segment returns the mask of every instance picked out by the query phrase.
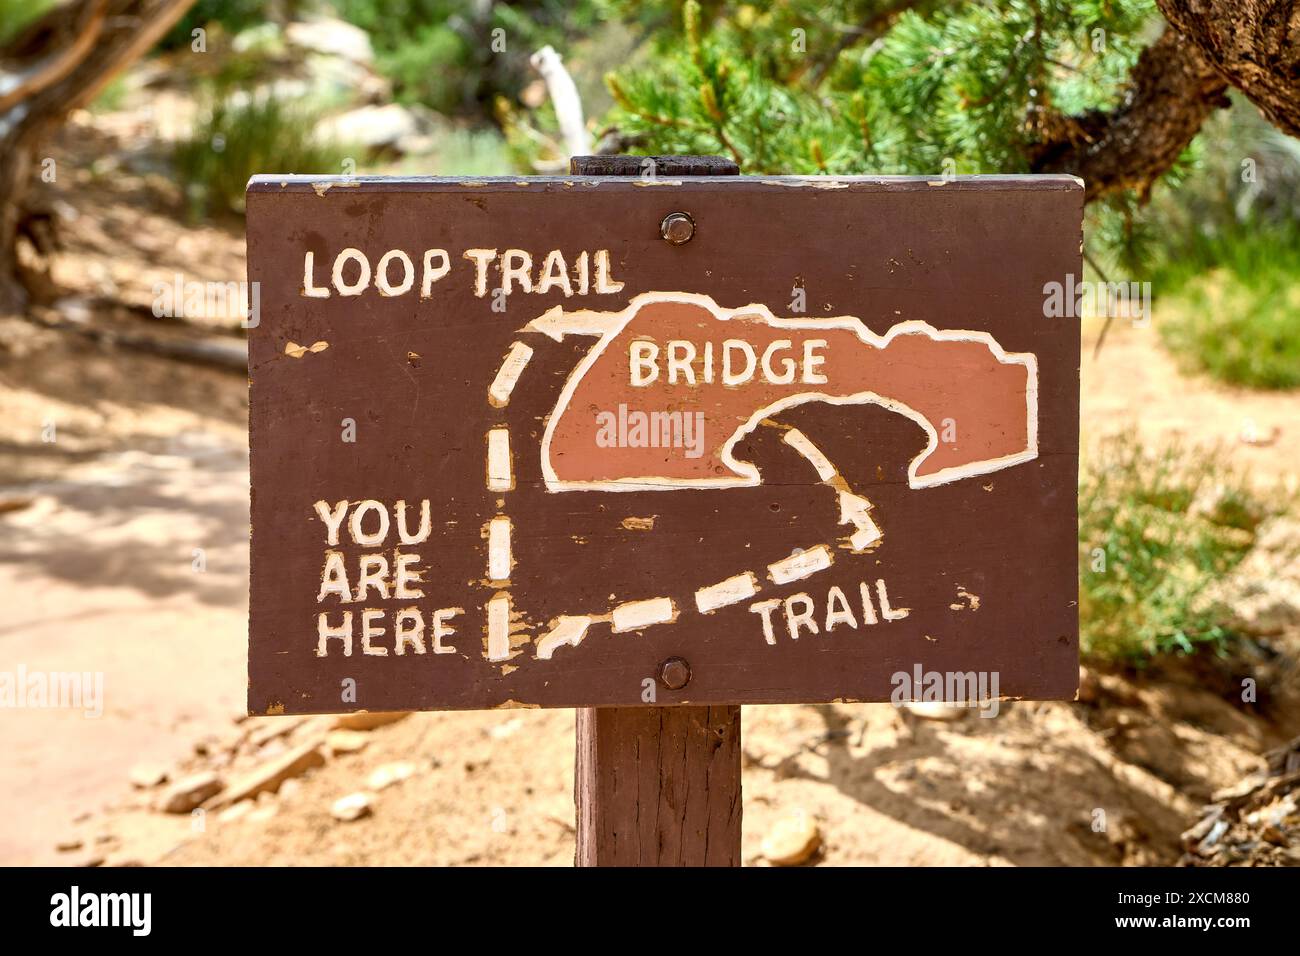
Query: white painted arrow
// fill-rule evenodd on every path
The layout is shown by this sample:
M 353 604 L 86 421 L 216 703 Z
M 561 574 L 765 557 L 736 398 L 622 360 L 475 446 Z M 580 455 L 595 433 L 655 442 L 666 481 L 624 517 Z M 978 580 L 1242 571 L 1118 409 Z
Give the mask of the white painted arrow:
M 557 619 L 549 632 L 538 640 L 535 651 L 537 657 L 544 660 L 550 660 L 555 650 L 564 646 L 579 646 L 591 625 L 598 619 L 593 616 L 574 615 L 576 616 L 562 616 Z
M 840 512 L 839 524 L 852 524 L 856 529 L 849 539 L 849 548 L 858 553 L 881 540 L 882 532 L 870 515 L 873 506 L 869 500 L 850 491 L 844 479 L 820 450 L 799 429 L 791 428 L 784 433 L 783 440 L 807 459 L 815 468 L 822 483 L 837 490 Z
M 850 545 L 854 551 L 861 551 L 882 538 L 881 531 L 870 516 L 871 504 L 867 499 L 848 491 L 839 490 L 840 524 L 851 524 L 857 529 L 850 537 Z
M 527 324 L 521 331 L 541 333 L 558 342 L 568 335 L 602 336 L 616 330 L 627 322 L 627 318 L 619 314 L 603 313 L 590 310 L 565 311 L 562 306 L 557 305 Z

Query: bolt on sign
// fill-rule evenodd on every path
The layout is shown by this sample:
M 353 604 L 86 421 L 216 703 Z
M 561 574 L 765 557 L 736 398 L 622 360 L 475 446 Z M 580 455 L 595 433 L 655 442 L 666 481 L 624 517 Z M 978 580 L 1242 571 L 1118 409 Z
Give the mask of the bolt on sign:
M 261 321 L 250 333 L 252 510 L 250 709 L 259 714 L 414 709 L 890 700 L 900 674 L 995 674 L 1002 698 L 1070 698 L 1077 684 L 1078 327 L 1044 306 L 1052 290 L 1080 271 L 1082 183 L 1070 177 L 882 178 L 576 177 L 483 180 L 255 177 L 246 204 L 250 278 L 261 284 Z

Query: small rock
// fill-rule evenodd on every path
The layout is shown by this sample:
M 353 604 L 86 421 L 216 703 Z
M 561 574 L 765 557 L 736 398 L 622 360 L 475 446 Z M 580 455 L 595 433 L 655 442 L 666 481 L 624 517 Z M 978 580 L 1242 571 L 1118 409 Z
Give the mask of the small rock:
M 1289 842 L 1286 834 L 1277 826 L 1271 824 L 1264 827 L 1260 833 L 1261 837 L 1266 841 L 1276 846 L 1286 847 Z
M 160 802 L 162 812 L 179 814 L 188 813 L 221 791 L 223 787 L 222 779 L 214 772 L 202 772 L 184 778 L 174 784 L 165 791 Z
M 241 801 L 225 808 L 218 814 L 217 819 L 219 823 L 227 823 L 234 822 L 247 815 L 253 810 L 254 804 L 249 801 Z
M 413 114 L 400 104 L 391 103 L 383 105 L 370 105 L 361 107 L 323 121 L 319 129 L 323 137 L 341 143 L 373 149 L 396 146 L 403 141 L 419 134 L 419 123 Z
M 284 740 L 280 738 L 276 738 L 256 748 L 258 758 L 262 760 L 269 760 L 287 752 L 288 746 Z
M 305 717 L 276 717 L 274 718 L 265 718 L 256 725 L 248 736 L 249 743 L 255 748 L 261 748 L 274 741 L 286 737 L 307 721 Z
M 378 791 L 411 777 L 416 771 L 416 765 L 406 760 L 382 765 L 376 768 L 367 778 L 367 785 L 370 790 Z
M 332 755 L 361 752 L 368 744 L 370 739 L 368 734 L 362 731 L 346 730 L 334 730 L 327 733 L 326 744 Z
M 132 785 L 139 789 L 146 789 L 154 787 L 166 781 L 170 774 L 166 767 L 156 764 L 138 764 L 130 769 L 128 776 Z
M 776 821 L 761 843 L 761 853 L 773 866 L 794 866 L 808 861 L 821 845 L 821 834 L 816 821 L 803 810 Z
M 938 702 L 906 702 L 901 705 L 912 714 L 922 719 L 942 721 L 953 721 L 962 719 L 971 709 L 961 704 Z
M 1222 817 L 1225 808 L 1222 804 L 1206 808 L 1203 818 L 1182 834 L 1181 839 L 1184 849 L 1190 852 L 1205 838 Z
M 247 814 L 247 821 L 258 823 L 267 821 L 275 817 L 278 812 L 278 805 L 273 802 L 258 806 Z
M 371 63 L 374 57 L 370 36 L 365 30 L 341 20 L 324 16 L 308 21 L 297 21 L 289 23 L 283 32 L 289 43 L 300 48 L 365 64 Z
M 337 715 L 333 723 L 333 728 L 343 730 L 368 731 L 403 719 L 409 716 L 411 712 L 380 712 L 358 711 L 353 713 Z
M 325 759 L 321 749 L 321 740 L 304 744 L 257 768 L 235 781 L 221 796 L 220 805 L 226 805 L 263 794 L 276 792 L 286 780 L 301 775 L 310 769 L 324 765 Z
M 302 790 L 302 782 L 297 779 L 286 779 L 280 786 L 275 795 L 282 800 L 291 800 Z
M 81 849 L 84 844 L 80 838 L 70 838 L 58 841 L 55 845 L 56 851 L 61 852 L 70 852 Z
M 331 806 L 331 814 L 335 819 L 345 822 L 350 822 L 369 815 L 372 811 L 372 796 L 368 793 L 361 790 L 338 799 Z

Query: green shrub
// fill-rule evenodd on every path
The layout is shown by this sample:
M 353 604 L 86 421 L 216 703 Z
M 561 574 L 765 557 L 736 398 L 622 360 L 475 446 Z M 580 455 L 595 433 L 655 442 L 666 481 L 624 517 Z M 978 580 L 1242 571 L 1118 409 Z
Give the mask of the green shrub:
M 1221 650 L 1230 637 L 1224 610 L 1209 599 L 1208 588 L 1239 563 L 1253 545 L 1257 528 L 1264 520 L 1284 511 L 1288 500 L 1272 501 L 1262 496 L 1220 450 L 1172 445 L 1156 451 L 1146 450 L 1131 434 L 1104 440 L 1086 460 L 1081 474 L 1079 511 L 1081 648 L 1084 656 L 1107 663 L 1141 664 L 1157 654 L 1190 653 L 1202 647 Z
M 400 99 L 422 103 L 439 112 L 452 113 L 462 108 L 467 100 L 472 100 L 474 92 L 469 78 L 472 74 L 470 50 L 463 37 L 443 23 L 421 26 L 393 48 L 379 52 L 377 65 L 380 71 L 392 81 Z
M 1205 372 L 1225 382 L 1261 389 L 1284 389 L 1300 387 L 1300 228 L 1280 235 L 1278 229 L 1221 242 L 1211 255 L 1218 265 L 1202 275 L 1186 278 L 1176 275 L 1171 278 L 1182 286 L 1159 310 L 1159 327 L 1164 343 L 1187 370 Z
M 349 153 L 343 146 L 320 140 L 315 134 L 316 117 L 311 110 L 270 97 L 258 97 L 242 105 L 234 105 L 228 100 L 219 101 L 196 126 L 191 138 L 178 144 L 173 159 L 185 191 L 191 213 L 197 216 L 242 213 L 247 180 L 256 173 L 335 174 L 346 172 L 343 165 Z

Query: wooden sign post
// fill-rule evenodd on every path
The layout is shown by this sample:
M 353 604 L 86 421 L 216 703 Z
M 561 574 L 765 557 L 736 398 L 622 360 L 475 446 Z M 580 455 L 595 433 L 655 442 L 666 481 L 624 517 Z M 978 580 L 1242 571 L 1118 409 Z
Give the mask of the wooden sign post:
M 741 777 L 741 706 L 684 706 L 582 708 L 578 711 L 575 754 L 576 864 L 582 866 L 739 866 L 741 861 L 742 782 Z M 739 175 L 737 164 L 719 157 L 574 156 L 570 170 L 573 175 L 610 176 L 660 176 Z M 689 660 L 671 657 L 662 663 L 656 678 L 668 690 L 683 690 L 691 678 Z M 680 246 L 694 238 L 694 221 L 679 212 L 661 221 L 661 237 Z
M 1077 686 L 1078 328 L 1052 306 L 1079 275 L 1083 186 L 1072 177 L 850 178 L 720 176 L 711 158 L 595 158 L 574 176 L 476 180 L 261 176 L 249 183 L 248 266 L 261 306 L 250 340 L 251 553 L 249 707 L 254 714 L 518 707 L 579 707 L 576 777 L 579 864 L 739 864 L 741 703 L 946 700 L 981 706 L 1007 698 L 1071 699 Z

